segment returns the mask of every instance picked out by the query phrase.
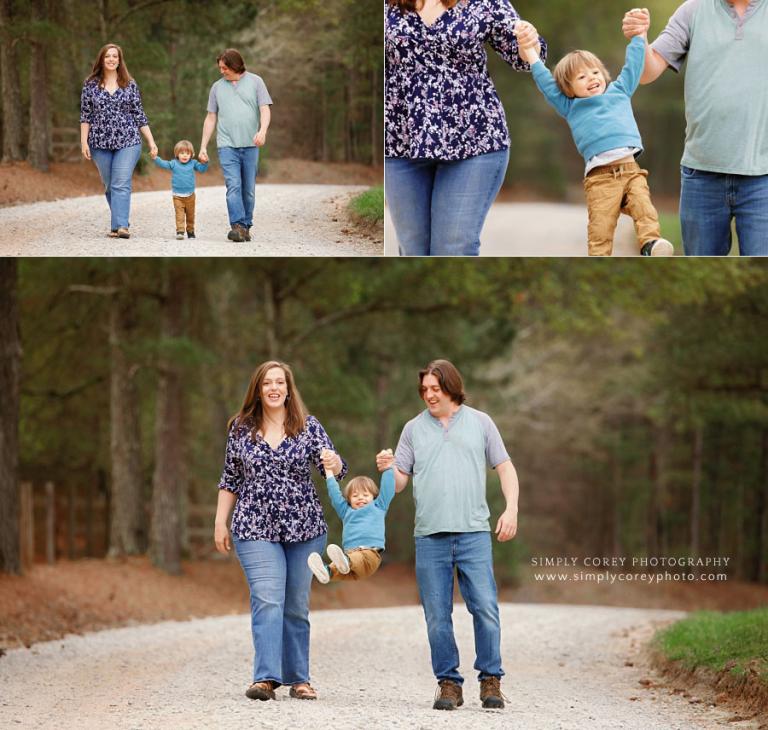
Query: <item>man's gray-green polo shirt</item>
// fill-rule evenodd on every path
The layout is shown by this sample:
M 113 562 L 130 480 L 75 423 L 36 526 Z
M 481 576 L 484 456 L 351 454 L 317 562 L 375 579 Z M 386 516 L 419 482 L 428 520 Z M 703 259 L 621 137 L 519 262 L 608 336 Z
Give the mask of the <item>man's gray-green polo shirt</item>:
M 740 175 L 768 175 L 768 85 L 765 81 L 765 69 L 768 64 L 768 0 L 751 0 L 744 16 L 740 18 L 731 4 L 725 0 L 687 0 L 677 10 L 652 47 L 675 71 L 679 71 L 686 58 L 685 98 L 687 127 L 683 165 L 697 170 Z
M 254 147 L 253 139 L 260 127 L 260 106 L 271 105 L 272 101 L 265 84 L 261 77 L 247 71 L 235 83 L 222 78 L 212 85 L 209 96 L 207 111 L 218 115 L 217 122 L 217 147 Z
M 486 500 L 486 466 L 495 467 L 508 460 L 509 456 L 496 426 L 488 414 L 462 404 L 445 427 L 426 410 L 405 425 L 396 450 L 395 464 L 400 471 L 413 476 L 413 491 L 416 509 L 414 536 L 418 537 L 443 532 L 467 532 L 490 531 L 489 520 L 490 513 Z

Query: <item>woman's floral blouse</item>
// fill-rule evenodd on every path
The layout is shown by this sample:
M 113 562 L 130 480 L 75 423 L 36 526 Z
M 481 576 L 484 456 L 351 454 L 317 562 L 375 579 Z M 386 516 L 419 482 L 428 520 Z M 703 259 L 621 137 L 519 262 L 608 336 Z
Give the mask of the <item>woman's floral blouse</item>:
M 88 143 L 92 149 L 117 150 L 142 143 L 138 128 L 150 125 L 143 109 L 139 88 L 133 79 L 125 88 L 119 87 L 113 94 L 100 87 L 97 80 L 85 82 L 81 95 L 81 104 L 80 123 L 90 123 Z
M 519 17 L 509 0 L 460 0 L 454 7 L 445 11 L 431 26 L 427 26 L 416 12 L 405 12 L 386 6 L 385 41 L 385 153 L 387 157 L 457 160 L 509 148 L 510 142 L 503 108 L 487 69 L 486 41 L 508 63 L 517 70 L 530 70 L 530 66 L 519 57 L 517 42 L 513 29 Z M 546 45 L 542 38 L 542 59 L 546 59 Z
M 308 415 L 304 430 L 293 437 L 286 437 L 275 450 L 261 437 L 251 438 L 249 427 L 233 425 L 228 436 L 223 473 L 218 487 L 238 495 L 231 526 L 232 535 L 238 539 L 277 542 L 303 542 L 328 532 L 321 505 L 311 477 L 312 463 L 325 476 L 320 456 L 323 447 L 336 451 L 330 439 L 317 419 Z M 344 462 L 339 478 L 345 475 L 348 467 Z

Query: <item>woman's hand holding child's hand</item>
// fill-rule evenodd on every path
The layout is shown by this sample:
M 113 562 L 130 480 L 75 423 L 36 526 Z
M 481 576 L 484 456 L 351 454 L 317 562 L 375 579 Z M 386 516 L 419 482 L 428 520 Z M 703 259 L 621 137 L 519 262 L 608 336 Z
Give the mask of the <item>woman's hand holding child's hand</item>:
M 376 456 L 376 461 L 377 469 L 381 472 L 393 467 L 394 463 L 394 455 L 392 449 L 387 449 L 379 452 Z
M 626 13 L 623 19 L 622 26 L 622 31 L 626 38 L 630 39 L 639 35 L 646 38 L 650 27 L 650 14 L 647 8 L 640 9 L 634 8 Z
M 321 450 L 321 458 L 326 475 L 327 476 L 334 476 L 340 469 L 340 460 L 337 454 L 329 449 L 325 448 Z
M 519 20 L 515 25 L 514 31 L 517 38 L 520 56 L 528 63 L 531 64 L 540 58 L 541 49 L 538 31 L 529 21 Z

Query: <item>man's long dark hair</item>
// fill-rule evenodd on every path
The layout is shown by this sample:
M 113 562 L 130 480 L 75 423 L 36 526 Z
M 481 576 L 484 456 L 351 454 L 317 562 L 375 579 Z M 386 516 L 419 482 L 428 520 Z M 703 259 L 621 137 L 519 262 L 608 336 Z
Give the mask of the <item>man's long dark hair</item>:
M 436 377 L 440 385 L 442 391 L 448 395 L 455 404 L 460 405 L 464 403 L 466 399 L 466 395 L 462 377 L 458 370 L 450 361 L 443 359 L 438 359 L 429 363 L 426 368 L 422 369 L 419 373 L 419 394 L 422 398 L 425 391 L 423 383 L 424 376 L 431 375 Z

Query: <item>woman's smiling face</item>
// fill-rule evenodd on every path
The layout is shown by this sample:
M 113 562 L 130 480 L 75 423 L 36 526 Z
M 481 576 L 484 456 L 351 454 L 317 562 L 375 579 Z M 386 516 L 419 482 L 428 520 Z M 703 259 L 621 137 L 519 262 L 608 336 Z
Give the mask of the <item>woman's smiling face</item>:
M 104 69 L 107 70 L 112 71 L 116 70 L 119 64 L 119 53 L 117 48 L 111 47 L 106 52 L 104 56 L 103 63 Z
M 271 367 L 266 373 L 261 385 L 261 396 L 264 406 L 270 408 L 278 408 L 284 406 L 288 390 L 287 380 L 285 372 L 281 367 Z

